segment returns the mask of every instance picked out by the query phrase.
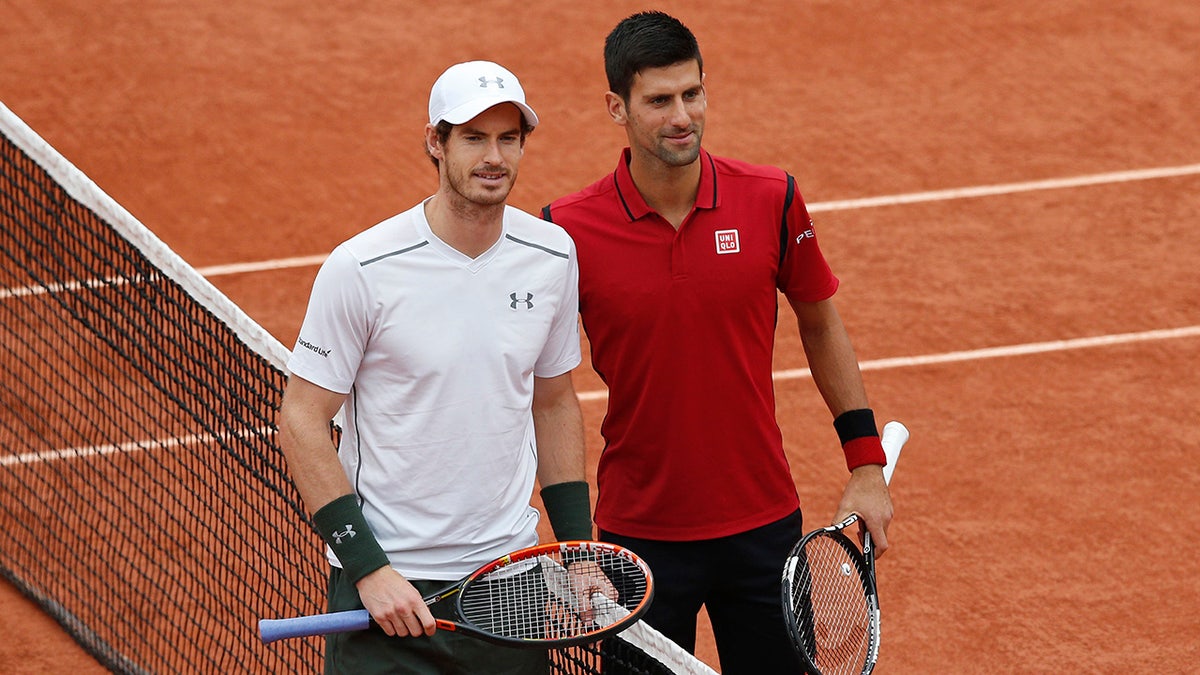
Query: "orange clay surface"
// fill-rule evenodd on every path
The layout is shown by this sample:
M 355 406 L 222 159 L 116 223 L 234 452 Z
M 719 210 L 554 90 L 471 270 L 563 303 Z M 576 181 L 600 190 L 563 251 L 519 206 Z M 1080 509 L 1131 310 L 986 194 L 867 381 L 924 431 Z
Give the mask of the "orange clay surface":
M 1200 564 L 1189 542 L 1198 529 L 1200 360 L 1200 4 L 1190 0 L 1042 0 L 887 2 L 668 0 L 654 5 L 680 16 L 698 35 L 706 59 L 709 150 L 790 170 L 812 208 L 822 247 L 844 284 L 838 295 L 879 418 L 906 421 L 914 436 L 893 482 L 892 548 L 879 562 L 884 644 L 877 673 L 1185 673 L 1200 669 Z M 623 0 L 604 3 L 431 0 L 317 3 L 294 0 L 223 2 L 5 0 L 0 3 L 0 100 L 197 268 L 323 255 L 344 238 L 421 200 L 435 188 L 435 173 L 420 150 L 429 85 L 452 62 L 480 58 L 498 60 L 519 74 L 544 123 L 530 139 L 512 203 L 530 210 L 611 170 L 625 137 L 603 111 L 602 40 L 617 19 L 648 6 Z M 829 522 L 846 474 L 828 416 L 812 384 L 786 303 L 781 310 L 777 356 L 779 413 L 809 526 Z M 14 589 L 0 585 L 0 671 L 99 673 L 97 663 Z M 287 346 L 294 341 L 316 266 L 308 264 L 264 272 L 209 275 L 214 283 Z M 1020 190 L 1023 183 L 1163 167 L 1188 167 L 1175 176 Z M 600 450 L 601 385 L 586 364 L 577 373 L 593 459 Z M 878 205 L 852 200 L 1000 185 L 986 196 L 933 194 L 926 200 Z M 706 628 L 698 654 L 718 664 Z M 1071 341 L 1129 335 L 1116 343 Z

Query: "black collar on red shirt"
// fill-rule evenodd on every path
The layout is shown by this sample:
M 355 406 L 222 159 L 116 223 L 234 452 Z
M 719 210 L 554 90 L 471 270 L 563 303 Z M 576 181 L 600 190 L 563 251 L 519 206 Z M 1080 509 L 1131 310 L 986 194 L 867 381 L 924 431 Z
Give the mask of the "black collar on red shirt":
M 627 217 L 631 221 L 644 217 L 652 211 L 634 184 L 630 170 L 631 150 L 627 146 L 623 152 L 613 176 L 614 184 Z M 717 173 L 713 157 L 701 147 L 699 160 L 701 164 L 700 183 L 696 199 L 696 208 L 715 209 L 719 204 L 719 195 L 717 187 Z

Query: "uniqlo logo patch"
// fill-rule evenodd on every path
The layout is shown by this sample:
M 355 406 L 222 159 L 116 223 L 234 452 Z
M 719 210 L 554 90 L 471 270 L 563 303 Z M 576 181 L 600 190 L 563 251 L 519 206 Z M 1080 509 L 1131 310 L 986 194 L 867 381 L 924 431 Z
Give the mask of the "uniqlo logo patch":
M 735 228 L 731 230 L 724 230 L 716 231 L 715 235 L 716 241 L 716 253 L 721 254 L 740 253 L 740 242 L 738 232 Z

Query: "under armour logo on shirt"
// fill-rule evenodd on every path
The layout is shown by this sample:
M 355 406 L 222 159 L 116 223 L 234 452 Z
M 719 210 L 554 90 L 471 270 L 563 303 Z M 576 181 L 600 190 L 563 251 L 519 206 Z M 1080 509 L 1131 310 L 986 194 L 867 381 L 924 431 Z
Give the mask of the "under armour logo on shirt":
M 346 529 L 343 531 L 331 533 L 334 539 L 336 544 L 341 544 L 343 538 L 352 538 L 357 535 L 353 528 L 352 524 L 346 524 Z
M 498 88 L 503 89 L 504 87 L 502 77 L 489 78 L 482 76 L 477 79 L 481 82 L 480 87 L 485 88 L 494 83 Z
M 519 303 L 524 303 L 527 310 L 531 310 L 534 306 L 532 301 L 533 295 L 532 293 L 526 293 L 526 297 L 522 299 L 518 298 L 516 293 L 514 292 L 509 294 L 511 300 L 510 307 L 512 310 L 516 310 Z

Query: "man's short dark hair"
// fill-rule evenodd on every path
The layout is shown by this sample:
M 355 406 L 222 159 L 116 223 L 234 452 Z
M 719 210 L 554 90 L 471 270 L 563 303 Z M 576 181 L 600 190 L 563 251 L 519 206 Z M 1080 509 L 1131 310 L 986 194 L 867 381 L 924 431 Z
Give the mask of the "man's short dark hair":
M 665 67 L 692 60 L 696 61 L 701 73 L 703 73 L 703 63 L 698 43 L 693 33 L 678 19 L 659 11 L 647 11 L 632 15 L 621 21 L 610 33 L 605 41 L 604 60 L 609 89 L 628 103 L 635 75 L 647 69 Z

